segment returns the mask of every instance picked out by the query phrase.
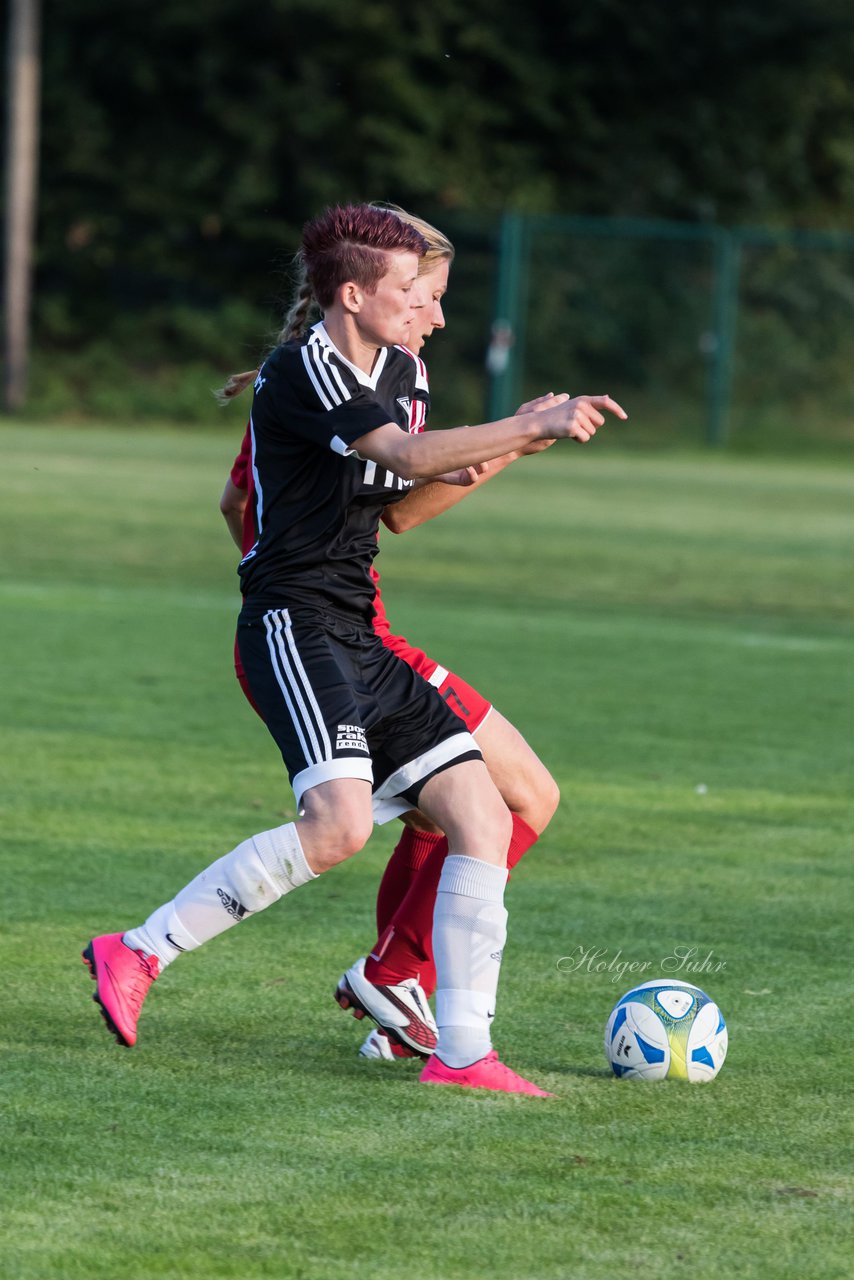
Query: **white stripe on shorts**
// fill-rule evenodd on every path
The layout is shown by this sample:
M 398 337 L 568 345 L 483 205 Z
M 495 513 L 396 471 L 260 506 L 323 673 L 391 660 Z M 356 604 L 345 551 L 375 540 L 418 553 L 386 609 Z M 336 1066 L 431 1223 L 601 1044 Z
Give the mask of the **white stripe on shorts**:
M 464 731 L 450 737 L 401 767 L 388 777 L 375 791 L 373 797 L 373 810 L 374 822 L 379 825 L 413 808 L 412 803 L 401 797 L 401 793 L 442 766 L 471 751 L 481 752 L 471 733 Z
M 321 709 L 312 689 L 293 636 L 291 620 L 287 610 L 267 612 L 264 617 L 268 646 L 274 673 L 287 705 L 307 764 L 314 764 L 332 760 L 332 748 Z
M 343 778 L 355 778 L 373 783 L 373 770 L 370 758 L 347 757 L 310 766 L 295 775 L 292 784 L 298 812 L 300 810 L 304 794 L 313 787 L 332 780 Z M 406 809 L 412 809 L 411 804 L 407 804 Z

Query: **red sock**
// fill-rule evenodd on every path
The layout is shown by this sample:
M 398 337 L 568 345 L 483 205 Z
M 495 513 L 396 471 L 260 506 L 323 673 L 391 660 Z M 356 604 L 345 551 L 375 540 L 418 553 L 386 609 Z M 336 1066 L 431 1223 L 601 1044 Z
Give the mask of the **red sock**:
M 436 981 L 432 944 L 432 928 L 436 894 L 443 864 L 449 849 L 444 836 L 431 851 L 384 931 L 380 931 L 379 938 L 365 964 L 365 978 L 378 985 L 393 985 L 407 978 L 416 977 L 428 996 L 434 991 Z M 538 834 L 522 819 L 514 813 L 512 837 L 508 850 L 508 868 L 514 867 L 523 855 L 538 840 Z
M 508 873 L 516 866 L 523 856 L 539 838 L 538 833 L 516 814 L 512 814 L 513 828 L 507 855 L 507 863 Z
M 416 874 L 424 864 L 433 849 L 444 840 L 443 834 L 419 831 L 405 826 L 401 837 L 390 858 L 378 889 L 376 908 L 377 934 L 381 937 L 404 898 Z
M 412 879 L 408 890 L 384 929 L 379 931 L 377 941 L 366 960 L 365 973 L 367 980 L 377 985 L 394 985 L 407 977 L 417 977 L 424 967 L 432 967 L 432 919 L 438 882 L 448 849 L 447 838 L 441 836 L 428 855 L 419 871 Z

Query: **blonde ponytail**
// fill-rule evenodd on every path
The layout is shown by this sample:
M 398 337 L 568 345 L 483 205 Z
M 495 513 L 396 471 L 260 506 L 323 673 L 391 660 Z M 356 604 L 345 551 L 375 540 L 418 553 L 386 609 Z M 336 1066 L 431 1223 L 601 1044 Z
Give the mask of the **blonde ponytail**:
M 241 373 L 230 375 L 224 386 L 214 391 L 214 396 L 218 403 L 223 406 L 243 392 L 249 385 L 253 384 L 259 372 L 259 368 Z

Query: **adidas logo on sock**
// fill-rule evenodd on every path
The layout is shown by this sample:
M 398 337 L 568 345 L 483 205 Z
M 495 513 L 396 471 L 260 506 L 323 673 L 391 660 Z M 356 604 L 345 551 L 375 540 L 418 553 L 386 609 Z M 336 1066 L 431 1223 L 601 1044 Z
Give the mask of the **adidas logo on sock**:
M 247 909 L 236 899 L 231 896 L 222 889 L 218 888 L 217 893 L 221 900 L 224 907 L 229 915 L 239 922 L 247 914 Z

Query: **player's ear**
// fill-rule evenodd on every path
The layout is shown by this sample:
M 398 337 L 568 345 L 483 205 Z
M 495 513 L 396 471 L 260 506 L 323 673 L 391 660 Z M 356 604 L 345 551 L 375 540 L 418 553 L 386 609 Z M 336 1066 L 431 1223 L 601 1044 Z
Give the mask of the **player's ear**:
M 363 290 L 354 281 L 348 281 L 339 286 L 337 293 L 337 297 L 342 307 L 347 311 L 353 314 L 360 312 L 363 302 Z

